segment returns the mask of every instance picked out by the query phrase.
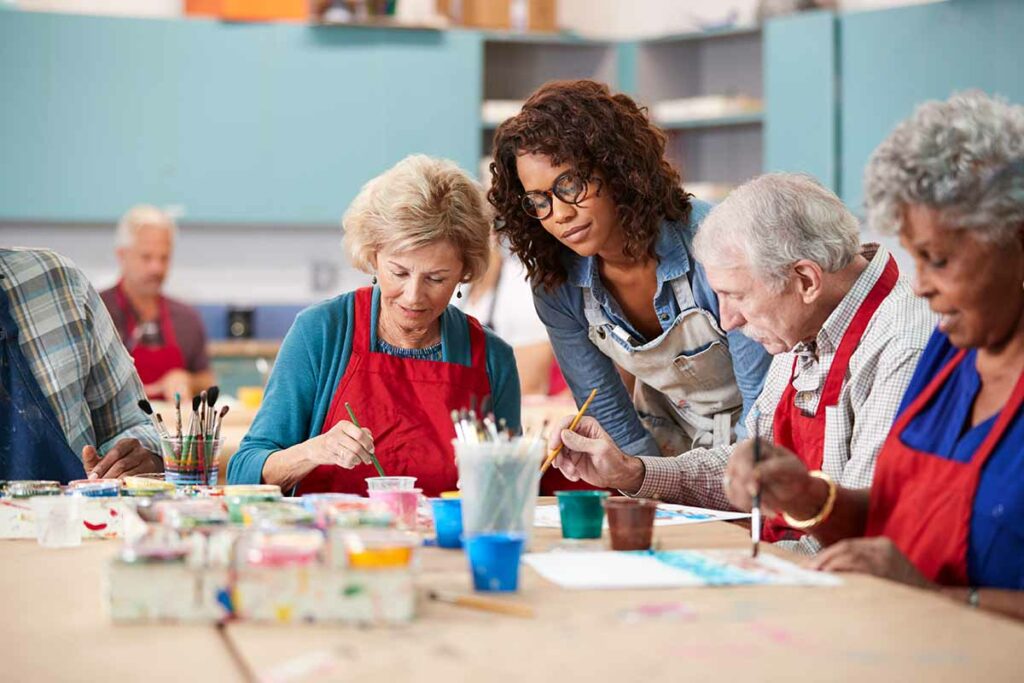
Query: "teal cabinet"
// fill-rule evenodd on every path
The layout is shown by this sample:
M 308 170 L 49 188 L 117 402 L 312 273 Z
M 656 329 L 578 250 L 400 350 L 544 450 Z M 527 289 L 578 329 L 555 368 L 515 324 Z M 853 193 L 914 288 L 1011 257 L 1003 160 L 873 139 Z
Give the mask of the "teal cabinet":
M 839 190 L 839 153 L 837 137 L 839 114 L 836 92 L 838 75 L 836 18 L 833 13 L 821 11 L 801 14 L 767 21 L 764 30 L 765 149 L 764 171 L 808 172 L 832 190 Z
M 187 221 L 335 224 L 363 182 L 413 151 L 448 157 L 473 172 L 481 154 L 478 134 L 482 54 L 481 36 L 476 32 L 400 31 L 273 24 L 233 24 L 194 20 L 162 21 L 7 12 L 0 15 L 0 159 L 0 220 L 111 222 L 130 205 L 142 201 L 183 206 Z
M 841 197 L 855 212 L 863 209 L 862 181 L 864 168 L 872 151 L 902 119 L 910 115 L 917 104 L 928 99 L 946 99 L 955 91 L 975 88 L 1002 95 L 1015 103 L 1024 103 L 1024 3 L 1019 0 L 951 0 L 947 2 L 880 11 L 844 15 L 839 18 L 841 34 L 842 112 L 839 142 L 842 150 Z

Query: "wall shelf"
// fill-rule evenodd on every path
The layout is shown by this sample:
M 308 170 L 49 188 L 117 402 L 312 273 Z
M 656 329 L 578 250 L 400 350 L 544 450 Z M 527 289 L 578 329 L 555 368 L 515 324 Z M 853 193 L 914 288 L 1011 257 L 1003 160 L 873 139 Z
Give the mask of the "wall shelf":
M 740 126 L 761 125 L 764 117 L 763 112 L 751 112 L 748 113 L 717 117 L 682 119 L 676 119 L 656 120 L 657 125 L 666 130 L 687 130 L 709 128 Z

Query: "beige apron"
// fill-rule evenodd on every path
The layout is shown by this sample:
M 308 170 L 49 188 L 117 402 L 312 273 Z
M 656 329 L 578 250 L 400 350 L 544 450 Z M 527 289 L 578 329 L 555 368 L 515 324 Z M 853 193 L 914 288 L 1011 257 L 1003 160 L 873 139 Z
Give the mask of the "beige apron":
M 591 342 L 621 368 L 636 377 L 633 401 L 641 420 L 656 441 L 663 455 L 674 456 L 699 446 L 716 446 L 730 443 L 734 437 L 732 431 L 742 413 L 743 399 L 736 382 L 725 334 L 709 312 L 697 307 L 687 278 L 683 276 L 671 282 L 681 312 L 670 328 L 648 343 L 640 344 L 625 330 L 609 320 L 588 287 L 583 290 L 584 304 Z

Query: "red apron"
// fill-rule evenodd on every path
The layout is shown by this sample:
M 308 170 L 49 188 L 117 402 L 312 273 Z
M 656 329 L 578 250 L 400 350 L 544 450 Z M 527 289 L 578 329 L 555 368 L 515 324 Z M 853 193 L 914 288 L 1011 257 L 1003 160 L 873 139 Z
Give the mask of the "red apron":
M 163 378 L 169 371 L 185 368 L 185 360 L 175 336 L 167 302 L 162 296 L 160 302 L 160 328 L 163 341 L 163 346 L 154 346 L 135 343 L 129 351 L 134 361 L 138 375 L 145 386 L 151 385 Z M 119 281 L 115 292 L 118 305 L 125 317 L 126 342 L 131 342 L 136 328 L 135 312 L 130 305 L 123 290 L 123 283 Z M 166 398 L 161 394 L 149 396 L 156 399 Z
M 774 442 L 790 450 L 803 460 L 809 470 L 820 470 L 823 462 L 824 441 L 826 424 L 826 408 L 837 405 L 846 376 L 850 359 L 856 350 L 871 319 L 878 308 L 892 290 L 898 280 L 899 272 L 894 258 L 890 256 L 882 274 L 858 309 L 845 332 L 833 359 L 814 416 L 805 416 L 795 403 L 796 393 L 793 382 L 798 359 L 794 359 L 790 378 L 775 411 L 773 423 Z M 763 535 L 764 541 L 771 542 L 800 539 L 804 532 L 790 528 L 779 514 L 766 520 Z
M 349 419 L 344 403 L 350 402 L 361 424 L 373 433 L 376 456 L 387 476 L 415 476 L 425 495 L 434 496 L 456 488 L 458 474 L 451 442 L 456 437 L 450 411 L 469 406 L 474 396 L 478 401 L 492 392 L 486 366 L 486 342 L 482 327 L 475 318 L 468 316 L 472 366 L 430 360 L 401 358 L 370 350 L 371 328 L 372 288 L 362 288 L 355 293 L 352 354 L 346 369 L 335 391 L 321 433 L 327 432 L 340 421 Z M 297 495 L 316 492 L 342 492 L 366 494 L 365 478 L 378 476 L 373 466 L 361 464 L 349 470 L 333 465 L 319 465 L 298 484 Z
M 1024 401 L 1024 372 L 1019 378 L 1010 397 L 987 436 L 969 462 L 961 462 L 911 448 L 903 444 L 901 437 L 903 430 L 937 393 L 966 354 L 966 350 L 960 350 L 897 419 L 878 457 L 871 491 L 869 512 L 865 536 L 887 536 L 926 578 L 944 585 L 968 585 L 967 556 L 973 505 L 981 474 L 988 460 Z

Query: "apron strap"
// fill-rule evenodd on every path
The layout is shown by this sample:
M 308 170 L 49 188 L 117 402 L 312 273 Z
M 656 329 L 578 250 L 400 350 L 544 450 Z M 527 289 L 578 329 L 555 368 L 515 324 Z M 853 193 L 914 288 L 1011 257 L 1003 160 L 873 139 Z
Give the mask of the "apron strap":
M 373 288 L 367 287 L 356 290 L 354 299 L 353 314 L 354 318 L 352 328 L 354 332 L 353 345 L 353 352 L 368 354 L 371 350 L 370 340 L 371 336 L 371 330 L 374 326 L 374 322 L 371 318 Z
M 817 414 L 824 415 L 825 407 L 837 405 L 849 364 L 849 360 L 858 347 L 867 327 L 877 310 L 894 288 L 899 276 L 899 270 L 894 258 L 890 255 L 882 273 L 858 309 L 846 330 L 831 364 L 818 405 Z

